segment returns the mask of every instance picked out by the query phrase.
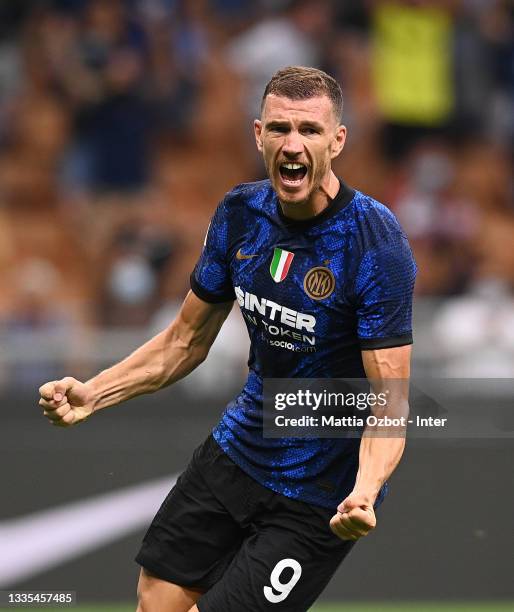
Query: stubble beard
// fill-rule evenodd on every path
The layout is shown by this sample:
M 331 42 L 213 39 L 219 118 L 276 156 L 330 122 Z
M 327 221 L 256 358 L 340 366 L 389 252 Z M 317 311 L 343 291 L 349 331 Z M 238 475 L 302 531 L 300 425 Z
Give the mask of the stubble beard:
M 331 167 L 331 161 L 324 161 L 314 168 L 314 173 L 310 174 L 313 169 L 313 165 L 310 165 L 310 170 L 308 170 L 307 180 L 310 182 L 306 196 L 300 200 L 296 199 L 294 195 L 280 189 L 280 174 L 278 168 L 277 159 L 265 164 L 268 176 L 270 179 L 273 187 L 278 196 L 280 201 L 286 204 L 294 206 L 299 206 L 307 202 L 318 192 L 325 192 L 320 188 L 325 175 L 329 174 Z

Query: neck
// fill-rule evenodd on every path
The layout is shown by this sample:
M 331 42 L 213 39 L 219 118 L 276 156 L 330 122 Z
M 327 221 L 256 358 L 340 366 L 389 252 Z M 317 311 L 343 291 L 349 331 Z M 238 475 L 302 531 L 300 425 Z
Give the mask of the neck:
M 334 199 L 338 192 L 340 187 L 339 181 L 331 169 L 329 175 L 322 181 L 320 185 L 310 196 L 306 201 L 299 203 L 280 202 L 283 214 L 287 217 L 293 220 L 304 220 L 312 218 L 318 215 L 329 206 L 330 202 Z

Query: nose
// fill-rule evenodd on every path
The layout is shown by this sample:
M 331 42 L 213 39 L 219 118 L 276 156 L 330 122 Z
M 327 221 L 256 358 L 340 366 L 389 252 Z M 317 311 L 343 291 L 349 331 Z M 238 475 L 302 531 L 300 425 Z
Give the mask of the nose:
M 299 155 L 303 152 L 303 142 L 300 134 L 296 131 L 292 130 L 287 133 L 282 148 L 282 150 L 285 156 L 291 158 L 297 157 Z

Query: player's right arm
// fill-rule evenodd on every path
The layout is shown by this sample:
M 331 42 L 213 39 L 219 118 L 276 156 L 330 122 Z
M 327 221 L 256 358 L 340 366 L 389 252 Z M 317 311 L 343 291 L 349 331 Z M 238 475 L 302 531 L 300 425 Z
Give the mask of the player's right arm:
M 210 348 L 233 305 L 233 301 L 218 303 L 206 303 L 190 290 L 176 318 L 169 327 L 136 350 L 121 362 L 100 373 L 85 383 L 70 377 L 57 381 L 48 382 L 40 387 L 41 398 L 39 403 L 44 409 L 45 416 L 55 425 L 66 427 L 80 422 L 88 418 L 93 412 L 118 404 L 138 395 L 154 392 L 179 380 L 188 374 L 204 361 Z

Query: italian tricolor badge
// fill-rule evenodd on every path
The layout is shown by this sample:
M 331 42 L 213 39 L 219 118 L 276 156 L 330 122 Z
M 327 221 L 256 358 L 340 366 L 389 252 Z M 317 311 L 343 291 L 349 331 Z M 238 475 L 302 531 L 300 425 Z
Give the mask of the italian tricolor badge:
M 286 278 L 292 261 L 294 257 L 294 254 L 288 251 L 275 247 L 272 261 L 270 267 L 270 272 L 272 277 L 275 282 L 280 282 Z

